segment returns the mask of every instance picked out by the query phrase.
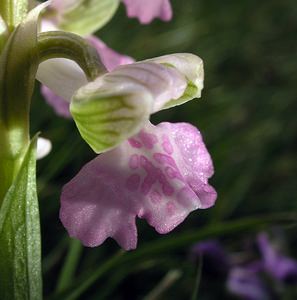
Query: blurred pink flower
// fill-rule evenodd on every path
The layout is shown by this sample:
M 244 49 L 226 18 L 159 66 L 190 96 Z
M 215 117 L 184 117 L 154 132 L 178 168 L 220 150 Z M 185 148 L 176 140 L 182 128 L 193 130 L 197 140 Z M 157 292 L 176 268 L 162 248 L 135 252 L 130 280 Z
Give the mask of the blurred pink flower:
M 135 17 L 139 19 L 140 23 L 147 24 L 151 22 L 155 18 L 159 18 L 164 21 L 169 21 L 172 17 L 172 9 L 169 0 L 122 0 L 126 6 L 127 12 L 128 17 Z
M 297 284 L 297 261 L 290 257 L 285 255 L 278 246 L 276 242 L 274 243 L 269 237 L 267 233 L 263 232 L 258 235 L 258 239 L 257 239 L 260 251 L 262 255 L 263 262 L 266 272 L 276 279 L 284 282 Z

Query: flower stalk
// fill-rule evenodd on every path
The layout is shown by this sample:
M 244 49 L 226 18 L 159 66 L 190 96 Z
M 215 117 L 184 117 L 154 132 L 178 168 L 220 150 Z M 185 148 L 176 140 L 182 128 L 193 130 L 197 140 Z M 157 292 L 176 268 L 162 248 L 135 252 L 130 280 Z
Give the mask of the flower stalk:
M 61 31 L 54 31 L 50 32 L 40 33 L 38 36 L 38 41 L 39 61 L 40 63 L 49 59 L 58 58 L 64 58 L 72 60 L 76 62 L 84 72 L 86 76 L 89 81 L 96 80 L 94 79 L 106 72 L 106 68 L 102 63 L 97 52 L 86 40 L 79 36 L 75 34 Z

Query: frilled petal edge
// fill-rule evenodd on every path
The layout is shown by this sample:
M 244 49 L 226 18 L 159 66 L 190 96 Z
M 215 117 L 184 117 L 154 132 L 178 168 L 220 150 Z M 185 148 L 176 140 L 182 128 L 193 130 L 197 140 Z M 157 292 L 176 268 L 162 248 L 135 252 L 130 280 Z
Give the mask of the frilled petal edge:
M 127 10 L 127 15 L 130 17 L 135 17 L 143 24 L 147 24 L 151 22 L 155 18 L 159 18 L 164 21 L 169 21 L 172 17 L 172 9 L 169 0 L 149 0 L 151 1 L 143 0 L 123 0 Z
M 200 132 L 190 124 L 182 123 L 173 124 L 169 123 L 162 123 L 156 127 L 149 123 L 135 136 L 124 142 L 113 150 L 100 155 L 85 166 L 69 183 L 64 186 L 61 197 L 60 219 L 71 236 L 80 239 L 84 245 L 92 247 L 97 246 L 104 242 L 106 238 L 112 237 L 126 250 L 135 249 L 137 242 L 137 231 L 135 223 L 136 217 L 143 218 L 160 233 L 164 234 L 172 230 L 185 219 L 190 212 L 199 208 L 206 208 L 212 206 L 216 199 L 216 192 L 208 183 L 208 179 L 213 173 L 213 165 L 209 154 L 203 142 Z

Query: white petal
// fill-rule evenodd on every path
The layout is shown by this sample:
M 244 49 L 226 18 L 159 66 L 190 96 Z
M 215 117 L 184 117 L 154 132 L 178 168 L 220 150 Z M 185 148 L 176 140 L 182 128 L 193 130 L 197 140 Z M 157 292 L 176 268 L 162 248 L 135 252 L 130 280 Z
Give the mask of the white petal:
M 52 148 L 52 144 L 51 144 L 50 140 L 40 137 L 39 137 L 37 141 L 37 159 L 41 159 L 49 154 Z
M 170 65 L 177 69 L 178 71 L 184 75 L 188 82 L 188 86 L 193 88 L 192 89 L 189 94 L 190 95 L 185 95 L 184 99 L 180 102 L 175 104 L 180 104 L 194 98 L 198 98 L 201 96 L 201 92 L 203 88 L 204 74 L 203 63 L 202 59 L 195 55 L 188 53 L 178 53 L 176 54 L 172 54 L 150 59 L 143 61 L 146 62 L 151 62 Z
M 71 98 L 76 90 L 88 83 L 86 76 L 80 67 L 74 62 L 70 60 L 62 58 L 54 58 L 41 63 L 38 69 L 36 78 L 42 83 L 52 90 L 55 94 L 70 102 Z

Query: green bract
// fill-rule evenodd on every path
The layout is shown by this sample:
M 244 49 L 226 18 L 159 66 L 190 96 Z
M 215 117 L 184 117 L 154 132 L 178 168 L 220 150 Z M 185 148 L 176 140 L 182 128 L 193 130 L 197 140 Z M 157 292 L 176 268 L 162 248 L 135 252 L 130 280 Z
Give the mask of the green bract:
M 38 300 L 42 299 L 42 285 L 41 262 L 40 237 L 40 231 L 38 207 L 38 203 L 36 191 L 36 180 L 35 176 L 36 170 L 36 136 L 31 143 L 26 153 L 18 174 L 8 191 L 4 199 L 0 212 L 0 268 L 1 272 L 0 285 L 0 299 L 23 299 Z
M 68 11 L 64 12 L 59 23 L 59 28 L 63 30 L 72 32 L 81 35 L 88 35 L 96 31 L 105 25 L 112 17 L 116 11 L 119 4 L 119 0 L 81 0 L 78 4 Z

